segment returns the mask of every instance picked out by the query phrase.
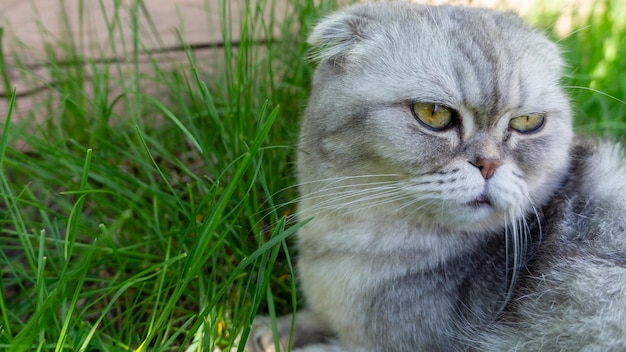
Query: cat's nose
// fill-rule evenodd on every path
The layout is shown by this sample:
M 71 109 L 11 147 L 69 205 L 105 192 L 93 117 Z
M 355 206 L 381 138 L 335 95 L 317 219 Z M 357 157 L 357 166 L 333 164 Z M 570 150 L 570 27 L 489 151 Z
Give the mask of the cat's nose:
M 470 161 L 470 165 L 471 164 L 477 168 L 478 168 L 484 178 L 488 179 L 492 177 L 497 167 L 501 165 L 500 159 L 484 159 L 480 158 L 474 162 Z

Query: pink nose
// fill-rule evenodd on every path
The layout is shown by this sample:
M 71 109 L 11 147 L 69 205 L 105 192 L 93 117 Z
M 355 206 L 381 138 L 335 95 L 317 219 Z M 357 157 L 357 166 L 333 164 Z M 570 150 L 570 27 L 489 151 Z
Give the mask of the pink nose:
M 494 172 L 496 168 L 500 166 L 501 164 L 500 160 L 496 159 L 479 159 L 475 162 L 469 162 L 474 166 L 478 168 L 485 179 L 488 179 L 492 177 Z

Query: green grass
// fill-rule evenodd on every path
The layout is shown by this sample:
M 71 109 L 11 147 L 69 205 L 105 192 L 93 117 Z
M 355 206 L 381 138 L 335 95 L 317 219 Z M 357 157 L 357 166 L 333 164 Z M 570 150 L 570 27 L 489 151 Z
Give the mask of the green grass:
M 139 18 L 155 25 L 141 2 L 133 2 L 130 9 L 119 6 L 113 13 L 100 12 L 108 25 L 108 37 L 130 32 L 133 39 L 110 48 L 120 60 L 87 60 L 79 54 L 86 38 L 48 38 L 48 94 L 18 123 L 7 123 L 16 117 L 9 111 L 0 141 L 0 261 L 2 268 L 0 307 L 0 349 L 9 351 L 128 350 L 185 350 L 212 351 L 215 346 L 227 349 L 258 313 L 276 308 L 278 314 L 289 312 L 300 303 L 294 289 L 291 236 L 300 225 L 289 219 L 296 196 L 293 165 L 298 118 L 306 96 L 313 68 L 306 60 L 305 37 L 315 20 L 335 7 L 334 1 L 295 1 L 277 39 L 259 45 L 251 34 L 268 33 L 281 13 L 271 0 L 249 7 L 245 16 L 235 16 L 226 1 L 220 1 L 224 47 L 215 61 L 223 63 L 219 70 L 201 70 L 206 64 L 196 51 L 187 50 L 185 64 L 172 68 L 157 61 L 156 54 L 147 54 L 148 70 L 139 71 L 139 53 L 145 50 L 139 34 Z M 605 0 L 604 10 L 581 20 L 573 34 L 559 40 L 570 66 L 565 83 L 574 101 L 578 130 L 622 137 L 626 131 L 626 81 L 619 78 L 626 70 L 626 7 L 623 1 Z M 557 14 L 547 11 L 531 16 L 532 22 L 549 31 Z M 25 51 L 15 45 L 13 63 L 22 64 Z M 25 81 L 38 83 L 28 68 L 21 71 Z M 47 116 L 46 122 L 34 128 L 33 116 Z M 0 61 L 0 72 L 7 73 L 5 50 Z M 2 74 L 3 87 L 13 87 L 9 75 Z M 135 13 L 131 22 L 121 20 L 122 12 Z M 30 148 L 26 153 L 15 146 L 23 140 Z M 158 86 L 158 93 L 145 93 L 145 86 Z M 233 37 L 231 28 L 242 28 L 241 37 Z

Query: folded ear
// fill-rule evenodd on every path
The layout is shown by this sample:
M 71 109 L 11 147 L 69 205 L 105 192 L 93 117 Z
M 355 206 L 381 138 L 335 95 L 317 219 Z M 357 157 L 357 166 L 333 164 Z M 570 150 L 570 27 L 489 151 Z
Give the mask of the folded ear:
M 344 61 L 352 54 L 353 54 L 358 43 L 368 38 L 368 29 L 371 19 L 362 13 L 357 13 L 349 10 L 334 14 L 324 19 L 316 25 L 309 37 L 308 42 L 311 46 L 313 60 L 319 63 L 330 60 L 336 63 L 340 63 Z

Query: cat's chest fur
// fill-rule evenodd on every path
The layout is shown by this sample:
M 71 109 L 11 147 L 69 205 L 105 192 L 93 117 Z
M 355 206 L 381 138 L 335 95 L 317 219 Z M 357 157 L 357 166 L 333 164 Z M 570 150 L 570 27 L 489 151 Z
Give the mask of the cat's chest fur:
M 334 231 L 325 231 L 326 236 L 316 237 L 316 244 L 300 242 L 300 272 L 303 288 L 311 305 L 317 307 L 321 320 L 333 326 L 342 338 L 343 343 L 357 350 L 363 335 L 384 337 L 368 342 L 372 350 L 401 351 L 415 350 L 446 351 L 459 349 L 472 330 L 471 326 L 478 328 L 490 325 L 505 306 L 511 283 L 513 263 L 500 248 L 507 246 L 506 240 L 496 234 L 480 237 L 464 233 L 456 235 L 439 233 L 416 228 L 411 222 L 403 223 L 400 219 L 387 218 L 386 222 L 377 221 L 372 223 L 362 220 L 358 223 L 345 223 Z M 337 243 L 336 239 L 347 236 L 356 240 Z M 420 321 L 420 328 L 416 329 L 414 323 Z

